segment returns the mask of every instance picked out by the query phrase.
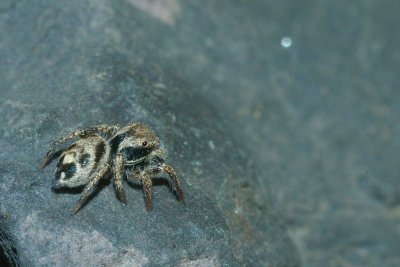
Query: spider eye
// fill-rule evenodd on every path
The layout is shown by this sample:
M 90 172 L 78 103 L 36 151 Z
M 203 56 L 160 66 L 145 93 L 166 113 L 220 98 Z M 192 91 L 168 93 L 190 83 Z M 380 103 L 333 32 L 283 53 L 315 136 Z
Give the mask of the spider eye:
M 143 141 L 142 146 L 145 147 L 149 144 L 148 143 L 147 141 Z

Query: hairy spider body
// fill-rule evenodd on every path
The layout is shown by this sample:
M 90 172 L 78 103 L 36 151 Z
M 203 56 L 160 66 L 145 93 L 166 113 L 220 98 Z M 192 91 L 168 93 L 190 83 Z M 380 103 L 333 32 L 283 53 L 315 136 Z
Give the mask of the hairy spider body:
M 97 135 L 90 135 L 75 142 L 71 145 L 62 153 L 58 162 L 55 174 L 55 180 L 53 184 L 53 189 L 58 189 L 64 187 L 71 187 L 69 188 L 78 187 L 87 184 L 96 173 L 100 166 L 107 166 L 110 156 L 110 149 L 105 139 Z
M 71 188 L 85 185 L 82 195 L 73 210 L 74 215 L 80 209 L 94 190 L 101 179 L 113 177 L 114 186 L 118 198 L 121 202 L 126 203 L 126 198 L 122 182 L 125 177 L 128 182 L 142 185 L 144 193 L 147 211 L 152 208 L 152 176 L 166 173 L 172 190 L 176 193 L 179 201 L 183 202 L 184 198 L 180 183 L 173 168 L 165 163 L 165 152 L 160 146 L 160 140 L 150 128 L 140 123 L 132 123 L 122 127 L 115 125 L 100 125 L 82 130 L 76 130 L 54 141 L 39 168 L 45 168 L 56 155 L 56 146 L 78 136 L 80 139 L 73 143 L 62 152 L 56 169 L 53 190 L 65 187 Z

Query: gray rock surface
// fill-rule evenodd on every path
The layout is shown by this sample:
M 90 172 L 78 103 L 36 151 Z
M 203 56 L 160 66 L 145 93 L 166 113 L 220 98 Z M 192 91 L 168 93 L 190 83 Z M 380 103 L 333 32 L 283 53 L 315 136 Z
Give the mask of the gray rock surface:
M 400 188 L 398 151 L 400 147 L 400 97 L 399 84 L 400 36 L 396 34 L 400 4 L 394 1 L 279 1 L 214 1 L 76 0 L 61 2 L 5 0 L 0 4 L 0 259 L 26 266 L 279 266 L 397 266 L 400 261 Z M 99 123 L 125 123 L 134 120 L 146 122 L 156 130 L 169 152 L 169 160 L 182 179 L 187 201 L 183 207 L 164 185 L 154 187 L 154 210 L 146 213 L 141 189 L 126 186 L 128 205 L 119 204 L 111 185 L 104 184 L 102 189 L 74 218 L 69 212 L 79 197 L 79 192 L 54 193 L 50 190 L 55 162 L 41 173 L 37 167 L 53 139 L 71 130 Z M 285 48 L 281 43 L 282 37 L 290 37 L 293 43 Z

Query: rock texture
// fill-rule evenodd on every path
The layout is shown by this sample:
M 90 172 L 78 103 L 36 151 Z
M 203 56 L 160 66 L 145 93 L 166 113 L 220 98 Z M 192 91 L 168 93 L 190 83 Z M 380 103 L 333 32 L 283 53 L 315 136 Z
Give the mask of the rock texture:
M 0 258 L 2 265 L 39 266 L 371 266 L 396 266 L 400 259 L 400 187 L 398 154 L 400 143 L 398 74 L 400 37 L 394 33 L 400 22 L 396 13 L 400 5 L 392 1 L 308 1 L 223 1 L 73 0 L 65 2 L 6 0 L 0 3 Z M 104 183 L 101 189 L 75 217 L 69 212 L 79 197 L 79 191 L 55 193 L 50 190 L 55 163 L 40 172 L 37 167 L 53 139 L 69 131 L 99 123 L 125 123 L 134 120 L 152 125 L 169 152 L 168 160 L 176 169 L 182 181 L 187 200 L 185 205 L 180 204 L 163 182 L 154 187 L 154 210 L 146 213 L 141 189 L 126 185 L 128 204 L 123 206 L 116 198 L 112 185 Z M 280 43 L 287 36 L 292 42 Z

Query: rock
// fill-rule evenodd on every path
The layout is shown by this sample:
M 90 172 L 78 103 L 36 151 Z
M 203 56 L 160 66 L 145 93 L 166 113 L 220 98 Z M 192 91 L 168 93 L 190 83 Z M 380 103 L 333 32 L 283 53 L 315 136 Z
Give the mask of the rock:
M 0 234 L 1 256 L 11 264 L 25 266 L 259 266 L 300 266 L 296 250 L 286 233 L 285 224 L 274 211 L 258 164 L 246 144 L 236 140 L 230 124 L 224 116 L 225 109 L 200 91 L 193 81 L 193 76 L 183 74 L 179 59 L 191 51 L 201 59 L 204 55 L 199 49 L 200 43 L 186 44 L 185 33 L 190 31 L 178 20 L 190 18 L 197 8 L 195 2 L 186 5 L 170 0 L 168 7 L 176 10 L 161 16 L 162 10 L 146 1 L 111 2 L 107 1 L 74 0 L 67 3 L 38 1 L 34 3 L 16 1 L 2 7 L 0 17 L 0 70 L 1 91 L 0 108 Z M 131 121 L 143 121 L 157 132 L 169 154 L 168 162 L 175 167 L 182 181 L 186 199 L 186 205 L 179 203 L 165 184 L 154 187 L 154 209 L 150 212 L 146 212 L 141 189 L 126 185 L 127 206 L 117 200 L 112 185 L 105 183 L 85 207 L 74 217 L 70 210 L 79 198 L 79 191 L 52 192 L 50 188 L 53 180 L 55 161 L 42 172 L 37 167 L 53 140 L 69 131 L 101 123 L 127 123 Z M 208 26 L 199 24 L 199 31 L 205 31 Z M 215 41 L 210 39 L 208 45 Z

